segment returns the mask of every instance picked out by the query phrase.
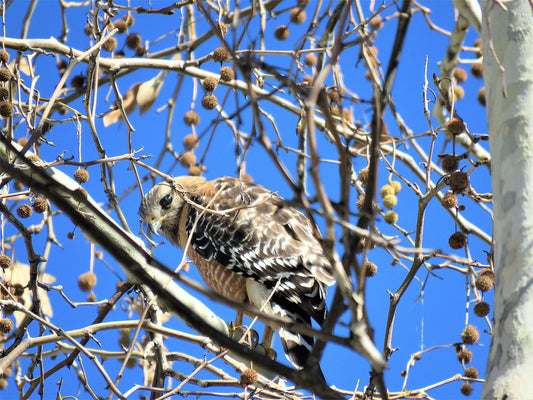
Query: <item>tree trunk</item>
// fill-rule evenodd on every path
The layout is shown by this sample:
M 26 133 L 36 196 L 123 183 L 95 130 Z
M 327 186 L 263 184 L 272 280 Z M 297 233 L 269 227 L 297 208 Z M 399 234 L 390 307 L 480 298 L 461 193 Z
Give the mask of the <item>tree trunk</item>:
M 533 167 L 533 3 L 527 0 L 507 1 L 482 0 L 482 33 L 487 110 L 492 158 L 492 177 L 494 208 L 494 266 L 496 278 L 492 338 L 482 399 L 524 399 L 533 397 Z

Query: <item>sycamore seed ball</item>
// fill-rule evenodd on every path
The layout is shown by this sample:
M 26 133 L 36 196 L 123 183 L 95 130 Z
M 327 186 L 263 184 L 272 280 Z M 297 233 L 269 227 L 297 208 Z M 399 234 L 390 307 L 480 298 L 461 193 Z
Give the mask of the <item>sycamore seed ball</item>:
M 465 130 L 466 126 L 466 125 L 462 119 L 463 118 L 457 117 L 453 117 L 448 120 L 447 124 L 447 128 L 450 134 L 454 135 L 454 136 L 459 134 L 463 132 Z
M 180 157 L 180 161 L 181 165 L 187 168 L 188 168 L 196 164 L 196 158 L 195 154 L 191 151 L 189 151 L 185 153 Z
M 80 289 L 81 290 L 85 292 L 91 291 L 95 286 L 97 282 L 97 277 L 91 270 L 87 272 L 80 275 L 78 281 L 78 285 Z
M 305 65 L 309 67 L 315 66 L 317 62 L 317 58 L 315 54 L 311 53 L 310 53 L 305 56 L 304 61 Z
M 7 334 L 13 330 L 14 325 L 12 320 L 8 318 L 3 318 L 1 319 L 0 320 L 0 334 L 6 335 Z
M 466 235 L 465 235 L 461 232 L 456 232 L 450 236 L 449 241 L 449 246 L 453 249 L 459 249 L 463 248 L 466 243 Z
M 476 316 L 480 317 L 484 317 L 488 315 L 490 311 L 490 306 L 487 302 L 483 301 L 479 301 L 474 307 L 474 312 Z
M 218 30 L 220 33 L 222 37 L 226 36 L 227 32 L 228 32 L 228 28 L 226 24 L 224 22 L 220 21 L 216 24 Z
M 467 325 L 461 334 L 461 337 L 464 344 L 473 344 L 477 343 L 480 337 L 479 331 L 478 330 L 475 326 L 471 325 Z
M 479 377 L 479 373 L 476 367 L 471 367 L 473 366 L 466 368 L 464 372 L 464 376 L 467 377 L 471 378 L 476 379 Z
M 469 181 L 468 176 L 465 172 L 459 171 L 455 171 L 450 175 L 449 182 L 450 187 L 454 193 L 459 193 L 466 189 L 468 186 Z
M 257 382 L 258 376 L 257 372 L 253 369 L 247 368 L 241 374 L 240 381 L 240 385 L 244 387 L 255 384 Z
M 394 190 L 394 194 L 398 194 L 401 190 L 402 189 L 402 185 L 400 181 L 391 181 L 390 184 L 393 188 Z
M 463 382 L 460 388 L 461 393 L 465 396 L 470 396 L 473 392 L 473 387 L 470 383 L 466 382 Z
M 342 117 L 343 117 L 345 121 L 349 122 L 353 122 L 353 118 L 352 113 L 349 109 L 345 108 L 343 108 L 342 111 Z
M 0 256 L 0 268 L 5 271 L 7 269 L 12 265 L 12 261 L 10 257 L 4 254 L 3 254 L 1 255 Z
M 462 68 L 458 68 L 460 67 L 456 68 L 455 69 L 453 74 L 457 83 L 462 83 L 466 81 L 467 77 L 467 72 Z
M 485 107 L 486 105 L 486 99 L 485 88 L 484 86 L 478 91 L 478 95 L 477 97 L 478 101 L 481 105 Z
M 342 99 L 340 91 L 336 89 L 335 89 L 328 91 L 328 97 L 331 102 L 334 103 L 340 104 Z
M 275 30 L 274 34 L 275 38 L 281 41 L 283 41 L 289 38 L 289 34 L 290 34 L 288 27 L 284 25 L 279 25 Z
M 358 174 L 358 178 L 363 186 L 367 186 L 366 185 L 368 181 L 368 177 L 369 171 L 368 167 L 361 169 Z
M 302 24 L 306 19 L 306 13 L 304 9 L 302 8 L 296 7 L 291 10 L 290 15 L 290 21 L 296 24 Z
M 184 148 L 189 151 L 191 151 L 197 148 L 199 143 L 199 141 L 198 137 L 194 134 L 189 134 L 184 137 L 183 142 Z
M 12 75 L 10 71 L 6 68 L 0 68 L 0 80 L 1 82 L 5 82 L 9 81 L 12 77 Z
M 394 187 L 392 185 L 388 184 L 387 184 L 383 186 L 380 191 L 381 197 L 384 198 L 389 195 L 394 195 L 395 193 Z
M 0 101 L 3 101 L 8 100 L 9 96 L 9 90 L 7 88 L 1 87 L 0 88 Z
M 458 361 L 462 363 L 467 364 L 471 362 L 473 358 L 473 353 L 469 349 L 463 348 L 457 353 L 457 355 Z
M 0 255 L 0 267 L 3 271 L 4 270 L 8 268 L 12 265 L 12 261 L 10 257 L 4 254 Z
M 113 24 L 114 28 L 118 29 L 118 33 L 121 34 L 127 31 L 128 26 L 126 21 L 122 19 L 120 19 L 113 22 Z
M 369 23 L 369 25 L 370 29 L 374 31 L 378 30 L 382 28 L 384 24 L 382 17 L 380 15 L 376 15 Z
M 135 23 L 135 19 L 133 15 L 131 14 L 127 14 L 122 18 L 126 23 L 128 27 L 130 27 Z
M 32 215 L 33 211 L 32 207 L 30 205 L 26 204 L 22 204 L 20 205 L 19 205 L 16 212 L 19 217 L 24 219 L 29 217 Z
M 72 88 L 77 89 L 81 89 L 85 86 L 86 80 L 86 78 L 82 75 L 75 75 L 71 80 L 71 84 Z
M 201 166 L 197 165 L 194 165 L 188 168 L 188 175 L 191 176 L 201 176 L 202 172 L 202 170 Z
M 454 93 L 454 98 L 457 100 L 464 98 L 465 91 L 463 87 L 456 85 L 455 85 L 453 89 Z
M 41 197 L 36 199 L 33 204 L 33 208 L 36 213 L 42 214 L 47 211 L 48 207 L 48 203 L 47 203 L 46 199 L 45 199 Z
M 450 173 L 454 171 L 458 168 L 458 162 L 457 158 L 453 155 L 449 154 L 449 155 L 444 156 L 442 160 L 442 166 L 443 170 L 447 173 Z
M 193 126 L 198 124 L 200 120 L 199 114 L 195 111 L 194 110 L 190 110 L 186 112 L 184 116 L 184 123 L 189 126 Z
M 372 262 L 367 261 L 363 263 L 362 268 L 364 272 L 366 277 L 370 277 L 374 276 L 377 272 L 377 266 L 376 264 Z
M 102 45 L 102 48 L 106 51 L 110 52 L 116 49 L 117 45 L 117 40 L 113 37 L 111 37 L 105 41 Z
M 218 84 L 218 79 L 217 79 L 213 77 L 208 77 L 203 80 L 202 83 L 203 88 L 208 92 L 211 92 L 215 90 Z
M 207 110 L 211 110 L 216 108 L 218 104 L 218 101 L 216 96 L 212 94 L 206 94 L 202 99 L 201 103 L 203 108 Z
M 131 369 L 135 367 L 137 364 L 137 359 L 133 357 L 130 357 L 127 362 L 126 365 L 126 367 Z
M 224 62 L 229 61 L 230 57 L 230 53 L 228 51 L 224 46 L 220 46 L 213 51 L 213 57 L 214 61 L 219 62 Z
M 482 274 L 476 278 L 475 283 L 476 288 L 482 292 L 486 292 L 491 290 L 493 288 L 495 280 L 494 279 L 494 275 L 488 274 Z
M 483 76 L 483 64 L 481 63 L 473 63 L 471 67 L 471 74 L 476 78 L 482 78 Z
M 398 220 L 398 215 L 395 211 L 391 210 L 390 210 L 385 213 L 384 218 L 385 222 L 389 224 L 395 224 Z
M 6 64 L 9 62 L 10 58 L 10 57 L 9 53 L 5 50 L 1 49 L 3 50 L 0 50 L 0 62 L 4 64 Z
M 389 194 L 383 198 L 383 204 L 385 208 L 391 209 L 396 206 L 397 202 L 398 201 L 396 196 L 393 194 Z
M 228 66 L 225 66 L 220 69 L 220 79 L 225 82 L 228 82 L 234 79 L 235 75 L 233 70 L 232 68 Z
M 0 104 L 0 116 L 4 117 L 2 118 L 7 118 L 11 117 L 14 113 L 14 109 L 15 111 L 13 104 L 7 101 L 1 101 Z
M 125 348 L 129 347 L 131 343 L 131 338 L 126 334 L 127 335 L 122 335 L 120 336 L 118 341 L 119 345 L 120 345 Z
M 127 36 L 126 41 L 126 46 L 131 49 L 134 50 L 142 45 L 142 39 L 140 35 L 136 33 L 131 33 Z
M 78 183 L 82 184 L 87 182 L 89 178 L 89 174 L 87 170 L 82 168 L 80 168 L 76 170 L 74 174 L 74 178 Z
M 458 202 L 458 198 L 454 193 L 448 192 L 443 196 L 442 203 L 445 208 L 454 208 L 457 206 Z

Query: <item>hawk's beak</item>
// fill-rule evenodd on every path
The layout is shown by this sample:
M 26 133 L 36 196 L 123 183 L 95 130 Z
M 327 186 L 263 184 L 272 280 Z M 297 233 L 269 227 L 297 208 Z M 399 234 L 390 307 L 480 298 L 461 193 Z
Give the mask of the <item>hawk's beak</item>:
M 154 235 L 159 236 L 159 231 L 161 227 L 161 219 L 157 219 L 153 216 L 151 216 L 150 215 L 148 224 L 147 224 L 149 229 Z

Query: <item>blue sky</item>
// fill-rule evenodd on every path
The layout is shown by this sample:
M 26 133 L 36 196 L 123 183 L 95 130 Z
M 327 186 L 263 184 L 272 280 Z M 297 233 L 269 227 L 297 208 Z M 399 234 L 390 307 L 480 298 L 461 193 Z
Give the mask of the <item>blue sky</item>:
M 464 275 L 448 269 L 440 270 L 430 277 L 422 268 L 417 276 L 424 285 L 414 282 L 400 303 L 394 328 L 393 347 L 398 349 L 392 356 L 385 378 L 390 391 L 399 391 L 403 383 L 400 372 L 405 369 L 411 354 L 424 349 L 458 342 L 466 319 L 467 282 Z M 422 92 L 425 59 L 428 58 L 428 79 L 438 71 L 438 63 L 445 55 L 448 37 L 429 28 L 421 13 L 415 13 L 410 27 L 392 94 L 399 113 L 415 135 L 429 130 L 423 113 Z M 67 233 L 75 229 L 72 223 L 62 215 L 54 217 L 55 234 L 63 247 L 53 246 L 46 272 L 54 276 L 72 300 L 83 301 L 86 295 L 80 292 L 77 285 L 78 276 L 89 269 L 90 244 L 78 230 L 75 240 L 67 240 Z M 370 252 L 369 259 L 378 265 L 378 274 L 367 281 L 367 307 L 378 349 L 382 349 L 390 292 L 396 292 L 407 272 L 401 265 L 391 266 L 391 255 L 379 248 Z M 206 177 L 235 176 L 237 168 L 233 133 L 223 123 L 213 132 L 214 111 L 206 112 L 199 106 L 202 90 L 199 86 L 195 109 L 200 113 L 201 121 L 196 133 L 203 136 L 197 153 L 198 159 L 205 153 Z M 155 105 L 142 117 L 137 109 L 129 118 L 133 125 L 132 144 L 134 149 L 143 149 L 140 154 L 156 156 L 146 163 L 153 163 L 162 148 L 168 111 L 164 106 L 175 89 L 180 75 L 170 71 Z M 369 365 L 363 358 L 344 348 L 329 344 L 321 364 L 329 383 L 346 390 L 361 389 L 368 383 Z M 410 370 L 407 389 L 415 389 L 427 386 L 461 373 L 462 369 L 451 346 L 426 353 Z M 254 143 L 247 156 L 246 170 L 255 181 L 287 197 L 291 197 L 290 189 L 262 148 Z M 450 250 L 446 240 L 455 228 L 454 222 L 438 203 L 432 202 L 427 211 L 424 246 L 464 256 L 464 252 Z M 455 105 L 472 133 L 487 133 L 485 109 L 477 103 L 477 91 L 484 84 L 470 75 L 464 85 L 466 96 Z M 59 37 L 61 28 L 58 1 L 46 0 L 38 3 L 28 31 L 28 38 Z M 85 326 L 96 316 L 97 306 L 69 307 L 55 291 L 49 295 L 55 308 L 52 322 L 64 329 L 75 329 Z M 65 150 L 65 155 L 78 157 L 78 139 L 75 122 L 53 127 L 46 137 L 56 146 L 42 146 L 40 157 L 50 162 Z M 346 86 L 361 99 L 371 100 L 371 85 L 364 77 L 364 64 L 357 65 L 358 46 L 344 51 L 339 61 Z M 140 33 L 149 42 L 180 28 L 182 17 L 179 11 L 173 16 L 136 15 L 136 23 L 131 31 Z M 172 124 L 172 144 L 177 152 L 183 151 L 182 138 L 192 130 L 183 124 L 183 114 L 191 108 L 192 80 L 187 77 L 181 86 Z M 119 123 L 107 127 L 97 118 L 97 131 L 109 157 L 124 154 L 128 151 L 126 125 Z M 70 31 L 66 44 L 81 51 L 88 48 L 92 42 L 83 32 L 88 8 L 65 10 Z M 36 62 L 37 85 L 42 97 L 48 98 L 59 80 L 55 57 L 41 54 Z M 286 147 L 297 148 L 296 129 L 297 116 L 278 111 L 273 105 L 263 101 L 264 110 L 273 115 Z M 399 224 L 407 231 L 414 231 L 418 199 L 405 184 L 398 197 Z M 482 331 L 480 344 L 473 347 L 475 365 L 483 378 L 490 338 L 483 320 L 474 316 L 470 308 L 468 320 Z M 99 300 L 111 297 L 118 280 L 105 264 L 96 259 L 94 266 L 98 281 L 95 291 Z M 423 5 L 432 9 L 431 21 L 450 32 L 454 24 L 454 11 L 449 1 L 426 1 Z M 398 20 L 392 19 L 379 31 L 375 42 L 381 62 L 386 66 Z M 6 36 L 19 38 L 26 2 L 17 2 L 6 11 Z M 138 233 L 139 190 L 135 190 L 120 202 L 132 232 Z M 490 215 L 465 198 L 460 199 L 466 207 L 465 216 L 486 232 L 491 233 Z M 285 12 L 269 22 L 265 35 L 267 49 L 291 50 L 295 40 L 281 42 L 273 39 L 274 27 L 289 20 Z M 336 164 L 325 162 L 321 164 L 321 175 L 333 200 L 338 199 L 338 170 Z M 136 181 L 126 161 L 114 166 L 116 193 L 121 194 Z M 91 178 L 85 187 L 96 200 L 106 204 L 107 198 L 99 179 L 99 166 L 89 167 Z M 155 256 L 169 266 L 177 266 L 182 252 L 167 243 L 154 249 Z M 158 73 L 153 70 L 139 70 L 117 81 L 123 95 L 132 84 L 149 80 Z M 81 151 L 84 162 L 98 158 L 87 124 L 81 123 Z M 66 372 L 61 394 L 88 398 L 71 370 Z M 490 192 L 490 177 L 484 167 L 474 170 L 471 179 L 478 193 Z M 428 392 L 434 399 L 459 399 L 459 383 L 452 383 Z M 83 359 L 93 390 L 106 397 L 105 383 L 88 360 Z M 189 352 L 202 359 L 205 350 L 170 338 L 166 343 L 169 351 Z M 104 86 L 99 89 L 97 115 L 105 112 L 116 98 L 111 88 Z M 488 246 L 475 238 L 470 238 L 471 258 L 485 264 Z M 354 118 L 366 125 L 373 117 L 369 103 L 353 104 Z M 114 331 L 97 335 L 103 348 L 118 351 L 118 333 Z M 124 391 L 141 382 L 141 373 L 138 367 L 121 380 L 119 387 Z M 337 160 L 335 147 L 320 137 L 319 150 L 321 158 Z M 175 175 L 187 174 L 186 169 L 174 163 L 167 154 L 161 171 Z M 219 46 L 218 39 L 212 38 L 197 49 L 194 56 L 200 58 Z M 294 177 L 296 156 L 280 149 L 279 156 Z M 155 52 L 176 44 L 175 33 L 155 43 L 149 50 Z M 284 56 L 267 56 L 265 61 L 283 69 L 289 67 L 291 58 Z M 208 299 L 203 300 L 229 321 L 235 316 L 233 311 Z M 240 114 L 242 131 L 250 132 L 252 119 L 251 110 L 248 106 Z M 378 226 L 386 235 L 397 236 L 403 246 L 410 246 L 397 230 L 379 221 Z M 47 399 L 54 393 L 61 372 L 45 382 Z M 392 136 L 401 137 L 398 127 L 388 110 L 385 118 Z M 245 36 L 245 42 L 256 46 L 258 26 L 250 26 Z M 397 170 L 408 179 L 423 186 L 408 169 L 396 161 Z M 107 360 L 104 365 L 112 377 L 120 365 L 116 360 Z M 36 252 L 42 252 L 46 237 L 41 234 L 34 237 Z M 189 332 L 189 328 L 173 317 L 167 324 L 171 327 Z M 24 247 L 19 239 L 16 256 L 19 261 L 27 263 Z M 109 254 L 104 254 L 104 259 L 119 275 L 125 276 Z M 128 314 L 117 309 L 109 315 L 110 320 L 124 320 Z M 12 378 L 6 391 L 8 399 L 18 397 Z M 386 163 L 380 162 L 380 184 L 387 183 Z M 205 70 L 218 73 L 219 65 L 211 61 L 200 66 Z M 471 28 L 464 43 L 470 47 L 478 36 Z M 355 172 L 367 165 L 364 158 L 353 159 Z M 286 362 L 278 338 L 274 346 L 281 361 Z M 221 102 L 228 89 L 220 86 L 215 92 Z M 265 119 L 268 138 L 275 140 L 275 132 Z M 228 115 L 233 113 L 233 92 L 228 95 Z M 15 138 L 26 136 L 23 123 L 15 131 Z M 443 134 L 439 134 L 435 148 L 439 153 L 443 146 Z M 473 398 L 480 397 L 481 384 L 474 384 Z M 304 32 L 304 27 L 293 27 L 291 38 Z M 81 99 L 69 105 L 84 113 Z M 166 6 L 168 2 L 154 1 L 150 4 L 155 8 Z M 71 175 L 77 167 L 63 166 L 61 170 Z M 408 152 L 420 163 L 412 147 L 399 149 Z M 430 140 L 423 138 L 419 143 L 427 151 Z M 87 65 L 79 65 L 74 73 L 85 73 Z M 190 277 L 200 280 L 195 268 L 190 268 Z M 132 6 L 150 7 L 147 2 L 132 2 Z M 396 10 L 392 7 L 382 14 L 390 17 Z M 45 370 L 58 361 L 45 360 Z M 207 26 L 201 20 L 198 25 L 198 34 Z M 472 59 L 474 54 L 463 52 L 461 58 Z M 32 216 L 28 224 L 40 222 L 38 216 Z M 35 336 L 38 332 L 35 323 L 29 333 Z M 119 46 L 125 41 L 124 35 L 118 35 Z M 184 372 L 193 371 L 191 366 L 182 366 Z M 133 50 L 125 49 L 127 57 L 133 56 Z M 6 236 L 14 230 L 7 225 Z M 346 329 L 339 328 L 339 334 L 346 334 Z M 315 3 L 311 2 L 307 10 L 312 10 Z M 347 315 L 340 320 L 348 323 Z M 367 4 L 364 12 L 369 15 Z

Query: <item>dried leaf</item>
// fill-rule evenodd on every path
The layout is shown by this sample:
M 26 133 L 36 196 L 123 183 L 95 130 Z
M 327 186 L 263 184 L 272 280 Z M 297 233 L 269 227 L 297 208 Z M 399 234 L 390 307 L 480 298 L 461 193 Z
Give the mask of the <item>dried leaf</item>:
M 162 71 L 153 78 L 141 84 L 137 93 L 136 99 L 139 106 L 141 115 L 148 111 L 154 103 L 158 95 L 165 78 L 168 71 Z
M 30 277 L 30 269 L 29 265 L 17 262 L 16 261 L 6 272 L 5 277 L 5 281 L 10 283 L 13 286 L 23 287 L 24 289 L 21 298 L 24 304 L 27 308 L 31 308 L 32 297 L 32 293 L 27 287 Z M 41 301 L 41 306 L 42 310 L 47 316 L 52 317 L 53 315 L 53 310 L 46 290 L 38 288 L 39 297 Z M 16 321 L 16 326 L 20 325 L 26 315 L 22 312 L 17 311 L 13 314 Z M 44 274 L 42 278 L 42 283 L 49 284 L 54 283 L 56 279 L 52 275 Z
M 126 116 L 130 114 L 139 106 L 136 99 L 139 88 L 142 83 L 137 83 L 130 87 L 123 97 L 123 105 Z M 106 127 L 119 121 L 122 119 L 122 112 L 119 108 L 115 109 L 116 107 L 116 102 L 109 108 L 114 110 L 104 116 L 103 121 L 105 127 Z
M 20 71 L 26 75 L 31 76 L 31 68 L 28 63 L 26 57 L 21 57 L 18 66 L 19 71 Z M 16 57 L 9 65 L 10 70 L 14 72 L 15 63 L 16 61 Z

